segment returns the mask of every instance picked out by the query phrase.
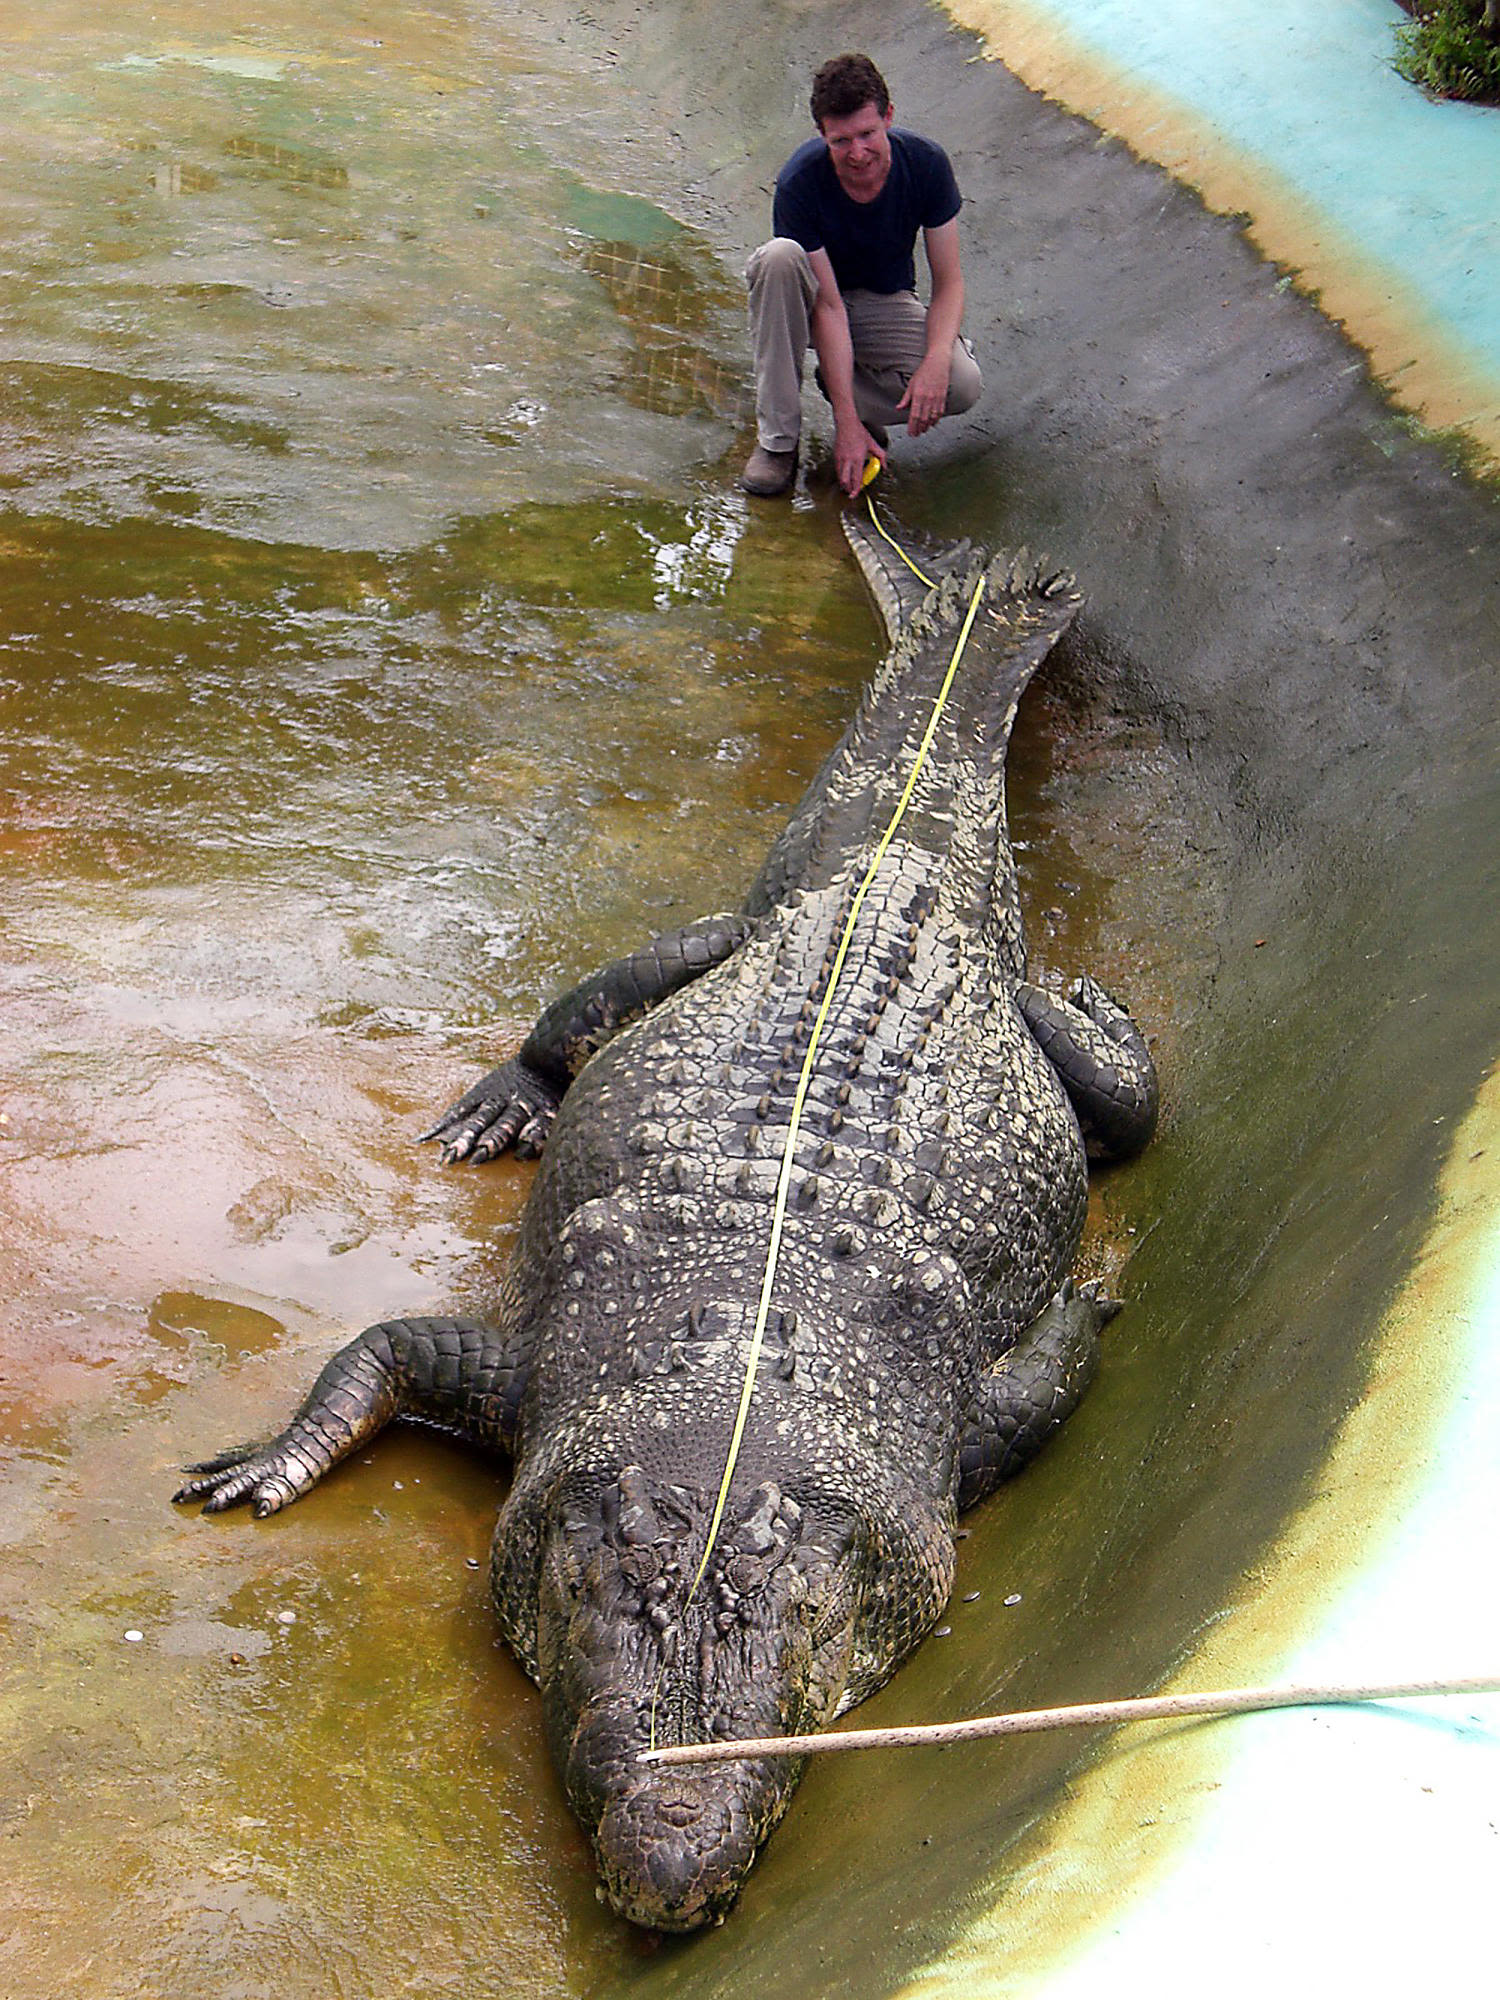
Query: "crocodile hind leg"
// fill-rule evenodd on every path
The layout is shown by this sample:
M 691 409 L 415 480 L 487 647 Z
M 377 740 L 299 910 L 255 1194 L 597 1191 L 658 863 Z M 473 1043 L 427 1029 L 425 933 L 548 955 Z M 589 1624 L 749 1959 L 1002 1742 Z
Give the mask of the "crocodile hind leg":
M 441 1141 L 442 1163 L 486 1162 L 512 1147 L 519 1158 L 539 1155 L 565 1093 L 588 1059 L 624 1028 L 644 1016 L 657 1004 L 729 957 L 748 935 L 749 923 L 737 917 L 715 915 L 656 938 L 633 953 L 594 972 L 548 1007 L 516 1056 L 490 1072 L 442 1114 L 421 1139 Z
M 336 1465 L 398 1416 L 433 1423 L 487 1447 L 509 1451 L 530 1356 L 520 1360 L 491 1328 L 462 1318 L 415 1318 L 385 1322 L 366 1329 L 331 1358 L 288 1427 L 267 1443 L 234 1448 L 184 1470 L 194 1475 L 173 1497 L 178 1502 L 202 1500 L 205 1512 L 218 1512 L 248 1500 L 258 1518 L 290 1505 Z
M 1069 1278 L 1034 1323 L 981 1379 L 972 1411 L 960 1441 L 958 1507 L 963 1511 L 1024 1468 L 1077 1406 L 1092 1381 L 1098 1361 L 1100 1330 L 1120 1309 L 1093 1281 L 1078 1288 Z
M 1085 975 L 1074 981 L 1063 998 L 1023 981 L 1016 989 L 1016 1001 L 1032 1035 L 1062 1080 L 1092 1154 L 1105 1159 L 1123 1159 L 1142 1149 L 1154 1132 L 1158 1111 L 1158 1087 L 1154 1064 L 1141 1032 L 1125 1010 L 1095 981 Z

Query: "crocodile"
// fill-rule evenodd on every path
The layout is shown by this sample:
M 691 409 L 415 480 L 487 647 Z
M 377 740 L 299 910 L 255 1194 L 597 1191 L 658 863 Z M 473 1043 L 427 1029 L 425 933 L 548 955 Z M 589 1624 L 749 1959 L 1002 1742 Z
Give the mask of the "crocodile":
M 603 1898 L 634 1924 L 674 1932 L 721 1920 L 793 1793 L 801 1765 L 781 1755 L 669 1769 L 640 1761 L 649 1746 L 804 1732 L 834 1719 L 882 1685 L 938 1620 L 953 1584 L 957 1516 L 1030 1460 L 1087 1390 L 1114 1301 L 1069 1276 L 1083 1227 L 1090 1156 L 1120 1159 L 1145 1144 L 1157 1119 L 1157 1079 L 1143 1036 L 1121 1006 L 1087 975 L 1059 992 L 1029 980 L 1004 793 L 1004 759 L 1020 692 L 1082 601 L 1070 577 L 1030 558 L 943 549 L 920 575 L 873 526 L 845 525 L 888 632 L 889 649 L 849 724 L 735 913 L 690 923 L 591 975 L 547 1008 L 519 1051 L 466 1092 L 432 1129 L 447 1162 L 541 1155 L 514 1253 L 486 1317 L 398 1319 L 367 1329 L 335 1355 L 281 1435 L 192 1466 L 177 1499 L 274 1514 L 395 1417 L 435 1424 L 511 1457 L 514 1477 L 492 1543 L 490 1590 L 506 1642 L 540 1687 L 550 1749 L 595 1851 Z

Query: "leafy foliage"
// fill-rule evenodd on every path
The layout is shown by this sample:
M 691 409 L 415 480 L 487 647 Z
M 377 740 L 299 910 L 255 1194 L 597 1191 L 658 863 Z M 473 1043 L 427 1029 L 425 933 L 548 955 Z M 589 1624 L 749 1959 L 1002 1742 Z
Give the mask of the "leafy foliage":
M 1431 95 L 1500 104 L 1500 24 L 1492 0 L 1437 0 L 1437 4 L 1412 7 L 1413 19 L 1397 28 L 1395 66 L 1399 73 Z

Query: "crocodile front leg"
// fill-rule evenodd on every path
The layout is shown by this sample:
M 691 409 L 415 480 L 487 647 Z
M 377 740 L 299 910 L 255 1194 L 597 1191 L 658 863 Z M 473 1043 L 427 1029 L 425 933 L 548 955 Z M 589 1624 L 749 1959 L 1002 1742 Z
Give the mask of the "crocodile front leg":
M 510 1450 L 529 1361 L 512 1352 L 493 1329 L 463 1318 L 418 1318 L 388 1321 L 368 1328 L 331 1358 L 288 1427 L 267 1443 L 237 1447 L 184 1469 L 195 1475 L 173 1495 L 175 1502 L 202 1500 L 205 1512 L 218 1512 L 248 1500 L 257 1518 L 267 1516 L 294 1502 L 332 1468 L 398 1417 L 433 1423 L 491 1449 Z
M 512 1147 L 519 1158 L 539 1155 L 566 1090 L 591 1056 L 627 1026 L 640 1019 L 663 1000 L 729 957 L 747 937 L 751 925 L 740 917 L 713 916 L 657 937 L 635 952 L 596 971 L 548 1006 L 516 1056 L 489 1073 L 444 1113 L 422 1139 L 442 1141 L 442 1163 L 484 1163 Z
M 1034 1323 L 982 1378 L 960 1443 L 958 1505 L 964 1511 L 1001 1483 L 1023 1469 L 1079 1404 L 1093 1378 L 1098 1363 L 1100 1330 L 1120 1309 L 1119 1303 L 1104 1296 L 1096 1281 L 1077 1287 L 1069 1278 Z
M 1097 982 L 1085 975 L 1074 981 L 1063 998 L 1023 981 L 1016 988 L 1016 1001 L 1034 1038 L 1062 1080 L 1092 1154 L 1107 1159 L 1122 1159 L 1142 1149 L 1154 1132 L 1158 1113 L 1158 1087 L 1154 1063 L 1139 1029 L 1129 1015 Z

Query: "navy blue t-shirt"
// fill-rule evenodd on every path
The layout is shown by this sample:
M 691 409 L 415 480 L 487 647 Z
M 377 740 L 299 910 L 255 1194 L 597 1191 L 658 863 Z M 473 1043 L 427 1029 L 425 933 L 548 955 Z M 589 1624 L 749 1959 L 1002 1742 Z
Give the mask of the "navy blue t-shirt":
M 941 145 L 895 126 L 890 127 L 891 168 L 881 193 L 870 203 L 853 202 L 838 183 L 831 156 L 821 135 L 806 141 L 787 161 L 777 178 L 773 207 L 773 233 L 796 240 L 808 251 L 827 249 L 841 293 L 859 289 L 886 294 L 915 288 L 914 244 L 918 230 L 940 227 L 958 215 L 961 199 L 950 162 Z

